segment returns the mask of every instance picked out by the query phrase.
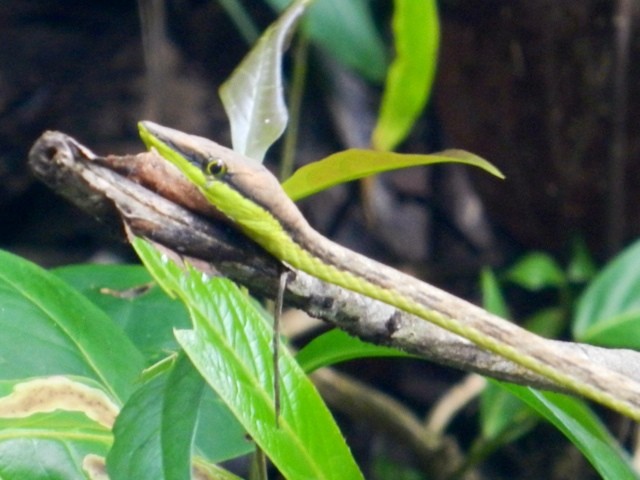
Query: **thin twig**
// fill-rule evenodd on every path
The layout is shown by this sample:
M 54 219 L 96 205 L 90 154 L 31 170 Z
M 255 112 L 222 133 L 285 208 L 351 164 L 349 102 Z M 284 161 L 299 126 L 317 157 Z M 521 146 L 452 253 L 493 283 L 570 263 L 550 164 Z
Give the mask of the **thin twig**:
M 445 479 L 464 464 L 464 459 L 456 443 L 448 437 L 430 432 L 424 428 L 420 419 L 404 406 L 389 396 L 353 378 L 329 369 L 322 369 L 313 373 L 311 377 L 324 398 L 333 408 L 354 418 L 364 420 L 378 429 L 387 433 L 403 447 L 409 449 L 417 458 L 421 468 L 428 478 Z M 470 473 L 465 478 L 474 478 L 474 474 Z
M 619 251 L 623 243 L 625 234 L 625 205 L 626 197 L 625 178 L 628 150 L 628 81 L 629 55 L 633 4 L 632 0 L 617 0 L 614 17 L 615 35 L 615 56 L 613 86 L 613 102 L 612 135 L 609 168 L 609 180 L 607 212 L 608 225 L 607 232 L 607 246 L 610 256 Z
M 425 429 L 433 434 L 442 434 L 453 417 L 465 406 L 482 392 L 486 386 L 487 382 L 485 378 L 475 374 L 469 374 L 459 383 L 448 390 L 438 401 L 434 406 L 425 422 Z
M 279 277 L 278 290 L 274 307 L 273 337 L 272 342 L 274 378 L 273 377 L 274 391 L 275 419 L 277 428 L 279 425 L 279 420 L 281 404 L 280 401 L 280 376 L 279 363 L 280 341 L 280 322 L 283 310 L 284 296 L 287 287 L 287 283 L 291 272 L 288 270 L 283 270 Z
M 289 94 L 289 118 L 288 127 L 285 133 L 279 177 L 281 181 L 287 179 L 293 172 L 295 161 L 295 155 L 299 129 L 301 109 L 306 81 L 308 61 L 308 39 L 304 32 L 299 35 L 294 48 L 292 85 Z

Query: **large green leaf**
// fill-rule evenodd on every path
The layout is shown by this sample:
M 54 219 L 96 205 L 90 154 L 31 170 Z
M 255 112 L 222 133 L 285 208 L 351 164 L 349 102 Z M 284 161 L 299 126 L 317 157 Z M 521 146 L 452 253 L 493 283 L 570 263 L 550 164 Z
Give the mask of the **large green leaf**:
M 220 89 L 220 96 L 231 123 L 232 141 L 234 150 L 261 163 L 268 148 L 280 137 L 286 126 L 288 114 L 283 95 L 282 66 L 282 54 L 288 46 L 288 40 L 310 0 L 298 0 L 273 24 L 267 29 L 256 44 Z
M 640 242 L 639 240 L 621 253 L 600 272 L 578 300 L 573 328 L 574 337 L 578 340 L 630 348 L 640 348 L 640 293 Z
M 435 75 L 439 42 L 439 24 L 436 0 L 394 0 L 395 5 L 392 23 L 396 55 L 388 71 L 378 120 L 372 135 L 372 144 L 375 149 L 386 151 L 393 150 L 407 136 L 428 100 Z
M 0 381 L 0 479 L 58 478 L 86 480 L 86 471 L 103 470 L 104 458 L 112 442 L 110 428 L 119 409 L 97 383 L 86 379 L 54 376 L 16 381 Z
M 620 446 L 593 412 L 579 399 L 559 394 L 548 392 L 542 392 L 532 389 L 511 384 L 501 384 L 501 386 L 525 402 L 566 435 L 569 439 L 583 454 L 591 463 L 603 479 L 614 480 L 638 479 L 627 454 Z
M 0 251 L 0 328 L 3 332 L 0 336 L 0 379 L 17 379 L 36 376 L 46 376 L 59 374 L 80 376 L 95 380 L 116 399 L 122 402 L 128 397 L 143 365 L 142 357 L 120 328 L 114 324 L 106 314 L 86 298 L 56 276 L 19 257 Z
M 362 178 L 371 175 L 403 168 L 444 163 L 460 163 L 478 167 L 502 179 L 502 173 L 495 167 L 487 161 L 471 153 L 461 150 L 449 150 L 432 154 L 405 154 L 358 149 L 351 149 L 328 156 L 324 159 L 307 165 L 299 169 L 281 185 L 292 200 L 298 200 L 338 184 Z
M 173 335 L 173 328 L 184 328 L 190 325 L 188 314 L 182 303 L 169 298 L 153 281 L 147 270 L 140 265 L 76 265 L 58 268 L 52 271 L 68 283 L 73 286 L 110 316 L 113 321 L 122 328 L 130 339 L 145 356 L 147 364 L 155 363 L 166 356 L 168 351 L 175 351 L 179 348 Z
M 338 329 L 332 330 L 316 337 L 297 353 L 296 359 L 305 372 L 310 373 L 320 368 L 342 362 L 362 358 L 385 357 L 396 357 L 409 358 L 413 356 L 394 348 L 381 346 L 365 342 Z
M 261 314 L 254 309 L 247 297 L 234 284 L 224 279 L 210 280 L 190 267 L 184 272 L 174 264 L 161 256 L 149 244 L 137 239 L 134 244 L 137 251 L 156 279 L 166 290 L 179 297 L 187 305 L 194 323 L 194 330 L 176 330 L 176 337 L 193 363 L 209 384 L 225 402 L 252 438 L 263 450 L 286 478 L 349 479 L 362 477 L 332 417 L 313 386 L 288 351 L 282 346 L 280 361 L 281 387 L 281 415 L 277 426 L 273 394 L 273 370 L 271 347 L 272 330 Z
M 308 13 L 305 17 L 303 28 L 312 40 L 329 54 L 345 65 L 352 68 L 371 81 L 378 83 L 382 81 L 386 70 L 386 49 L 383 41 L 375 26 L 368 0 L 316 0 L 309 9 Z M 283 9 L 289 4 L 291 0 L 267 0 L 270 4 L 279 9 Z

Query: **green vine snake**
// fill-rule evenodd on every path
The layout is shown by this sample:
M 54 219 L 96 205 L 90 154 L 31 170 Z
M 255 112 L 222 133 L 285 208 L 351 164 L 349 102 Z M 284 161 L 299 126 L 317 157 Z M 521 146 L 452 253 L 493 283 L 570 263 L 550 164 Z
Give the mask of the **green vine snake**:
M 282 189 L 276 178 L 263 166 L 210 140 L 146 121 L 139 124 L 140 135 L 147 147 L 156 149 L 160 155 L 178 167 L 185 176 L 199 188 L 208 201 L 212 204 L 245 234 L 286 265 L 328 282 L 378 300 L 437 325 L 581 395 L 608 406 L 636 420 L 640 420 L 640 385 L 623 375 L 597 365 L 586 365 L 582 358 L 557 351 L 549 346 L 547 341 L 511 323 L 423 282 L 336 244 L 313 229 Z M 612 379 L 619 388 L 612 391 Z

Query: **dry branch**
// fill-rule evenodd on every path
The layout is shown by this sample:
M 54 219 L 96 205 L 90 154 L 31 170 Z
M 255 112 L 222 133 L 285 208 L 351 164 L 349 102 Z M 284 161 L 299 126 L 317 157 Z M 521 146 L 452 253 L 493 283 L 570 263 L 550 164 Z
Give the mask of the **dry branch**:
M 70 201 L 100 220 L 112 224 L 121 220 L 132 233 L 154 241 L 181 255 L 213 265 L 218 272 L 245 286 L 258 295 L 274 297 L 278 281 L 278 262 L 228 225 L 177 170 L 155 154 L 147 152 L 136 155 L 99 157 L 67 135 L 57 132 L 46 132 L 34 145 L 30 153 L 30 165 L 36 176 Z M 392 346 L 438 363 L 516 383 L 560 391 L 564 390 L 546 379 L 498 356 L 480 349 L 467 340 L 385 304 L 321 281 L 300 271 L 288 284 L 286 299 L 288 305 L 302 309 L 314 316 L 325 320 L 367 341 Z M 608 368 L 640 384 L 640 353 L 624 349 L 607 349 L 576 343 L 547 340 L 559 354 L 578 355 L 585 364 Z

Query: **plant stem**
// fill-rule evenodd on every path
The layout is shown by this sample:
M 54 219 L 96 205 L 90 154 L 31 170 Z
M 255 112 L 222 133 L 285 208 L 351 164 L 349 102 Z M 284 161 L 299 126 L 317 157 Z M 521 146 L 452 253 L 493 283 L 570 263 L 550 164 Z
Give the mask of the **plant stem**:
M 219 0 L 220 5 L 221 5 L 233 22 L 241 35 L 248 45 L 253 45 L 257 40 L 259 36 L 259 31 L 255 24 L 241 3 L 236 0 Z
M 294 168 L 301 107 L 307 73 L 308 59 L 308 37 L 303 33 L 299 36 L 295 46 L 293 60 L 294 62 L 292 84 L 289 96 L 289 124 L 285 134 L 280 171 L 280 181 L 284 180 L 292 174 Z

